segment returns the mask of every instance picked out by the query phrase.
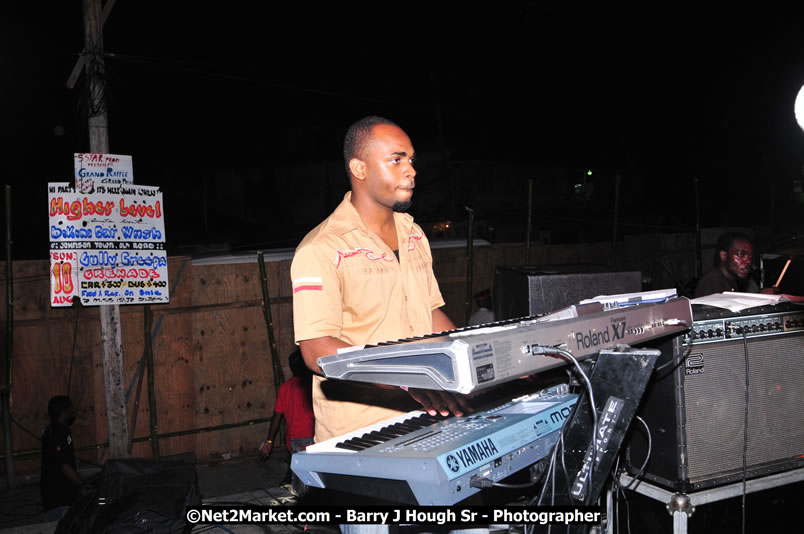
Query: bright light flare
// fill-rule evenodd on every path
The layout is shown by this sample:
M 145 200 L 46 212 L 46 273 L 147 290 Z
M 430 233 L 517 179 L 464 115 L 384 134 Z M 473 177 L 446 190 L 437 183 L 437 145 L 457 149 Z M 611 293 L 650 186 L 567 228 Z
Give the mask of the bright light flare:
M 802 86 L 795 100 L 794 109 L 796 120 L 799 126 L 804 130 L 804 86 Z

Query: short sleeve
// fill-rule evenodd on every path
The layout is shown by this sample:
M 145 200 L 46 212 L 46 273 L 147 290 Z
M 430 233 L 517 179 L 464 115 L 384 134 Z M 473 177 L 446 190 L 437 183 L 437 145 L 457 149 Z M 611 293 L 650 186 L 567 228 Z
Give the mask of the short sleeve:
M 71 458 L 69 452 L 70 443 L 66 432 L 60 431 L 60 429 L 49 430 L 48 434 L 43 440 L 43 452 L 49 461 L 59 465 L 71 463 Z
M 314 243 L 310 243 L 298 248 L 291 263 L 291 274 L 293 293 L 294 336 L 296 343 L 304 340 L 330 336 L 340 338 L 342 327 L 342 290 L 340 281 L 332 258 L 327 258 L 322 248 Z
M 277 398 L 274 410 L 277 413 L 282 413 L 284 414 L 287 409 L 288 391 L 289 386 L 289 382 L 286 381 L 280 385 L 277 394 Z

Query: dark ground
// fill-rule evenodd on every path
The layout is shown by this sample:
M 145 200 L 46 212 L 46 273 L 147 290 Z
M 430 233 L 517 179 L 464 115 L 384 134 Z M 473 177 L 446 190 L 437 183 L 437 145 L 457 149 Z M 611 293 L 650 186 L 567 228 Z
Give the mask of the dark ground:
M 230 460 L 196 464 L 200 490 L 204 502 L 282 506 L 292 506 L 300 501 L 290 492 L 285 480 L 290 455 L 285 449 L 277 449 L 267 462 L 261 462 L 256 455 L 238 457 Z M 804 481 L 747 495 L 745 532 L 801 532 L 801 504 L 804 500 Z M 54 533 L 57 522 L 45 523 L 39 499 L 38 481 L 33 477 L 18 476 L 19 481 L 27 480 L 18 489 L 0 491 L 0 533 Z M 633 492 L 627 492 L 627 501 L 619 500 L 621 523 L 614 531 L 626 534 L 674 532 L 672 520 L 663 503 Z M 688 520 L 688 532 L 693 533 L 710 533 L 725 534 L 742 532 L 742 498 L 737 497 L 700 506 Z M 281 525 L 197 525 L 192 532 L 222 532 L 255 533 L 266 532 L 292 534 L 303 531 L 303 526 Z M 339 494 L 334 495 L 314 491 L 301 503 L 335 503 L 366 504 L 366 499 Z M 339 532 L 335 526 L 306 527 L 308 531 L 331 533 Z M 625 521 L 626 510 L 631 524 Z

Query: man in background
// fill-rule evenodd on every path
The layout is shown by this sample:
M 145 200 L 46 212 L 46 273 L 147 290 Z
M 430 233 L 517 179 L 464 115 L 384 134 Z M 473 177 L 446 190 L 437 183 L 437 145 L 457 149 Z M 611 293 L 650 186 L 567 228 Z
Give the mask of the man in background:
M 289 365 L 293 375 L 290 379 L 281 384 L 277 393 L 277 399 L 266 439 L 261 445 L 259 451 L 261 457 L 264 461 L 270 456 L 281 421 L 285 419 L 287 427 L 285 438 L 285 444 L 289 452 L 294 453 L 302 451 L 313 442 L 314 418 L 311 400 L 311 385 L 312 377 L 302 358 L 301 352 L 297 350 L 289 355 Z
M 721 235 L 717 241 L 713 267 L 702 276 L 695 289 L 694 296 L 696 298 L 712 294 L 732 291 L 775 294 L 775 288 L 764 288 L 760 290 L 757 283 L 750 276 L 755 267 L 753 265 L 753 247 L 751 241 L 746 235 L 736 232 L 728 232 Z
M 288 358 L 291 371 L 293 375 L 290 379 L 281 384 L 277 393 L 277 398 L 266 440 L 260 445 L 259 452 L 262 461 L 267 460 L 273 449 L 275 440 L 282 420 L 286 422 L 285 444 L 287 449 L 291 454 L 303 451 L 309 445 L 313 443 L 314 421 L 314 416 L 312 404 L 312 374 L 305 364 L 300 351 L 296 349 Z M 304 492 L 304 486 L 292 472 L 289 467 L 284 481 L 289 482 L 294 493 L 301 497 Z
M 68 396 L 60 395 L 52 397 L 47 405 L 50 422 L 43 431 L 41 439 L 41 466 L 40 489 L 46 522 L 55 521 L 62 518 L 80 494 L 82 479 L 76 468 L 73 442 L 70 427 L 75 421 L 76 417 L 72 401 Z

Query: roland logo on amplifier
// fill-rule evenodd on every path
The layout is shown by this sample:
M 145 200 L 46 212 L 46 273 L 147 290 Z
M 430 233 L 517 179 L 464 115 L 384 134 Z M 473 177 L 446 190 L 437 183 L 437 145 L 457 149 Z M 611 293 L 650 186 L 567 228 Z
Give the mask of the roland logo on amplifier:
M 686 359 L 684 365 L 684 369 L 685 375 L 689 375 L 704 374 L 704 358 L 703 353 L 691 353 Z

